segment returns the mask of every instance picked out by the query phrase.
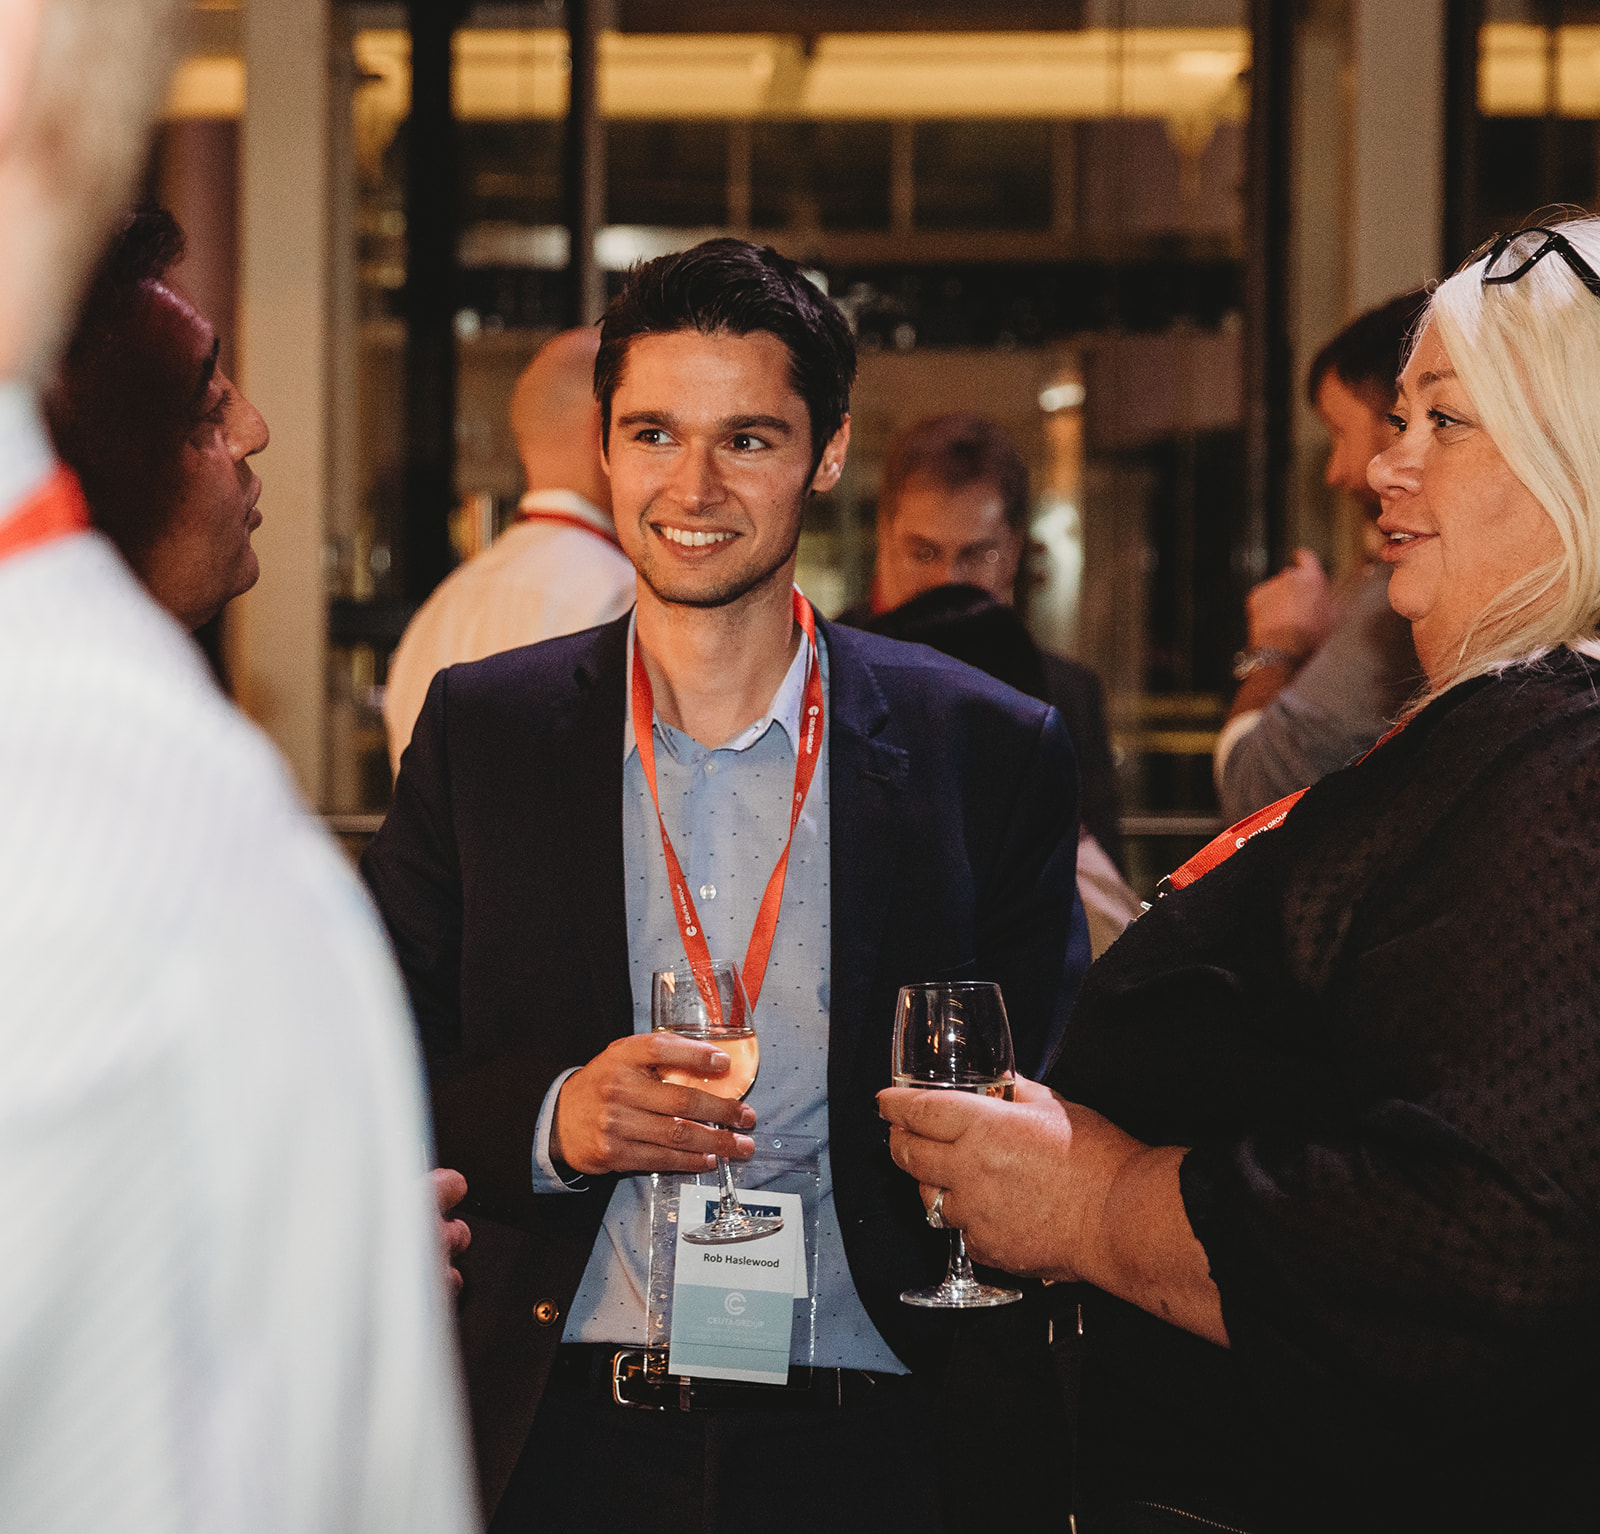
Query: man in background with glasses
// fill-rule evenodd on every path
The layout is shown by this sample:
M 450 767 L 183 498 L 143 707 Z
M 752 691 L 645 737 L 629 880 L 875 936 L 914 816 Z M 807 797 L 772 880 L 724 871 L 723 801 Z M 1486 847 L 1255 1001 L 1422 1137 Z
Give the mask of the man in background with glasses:
M 912 1185 L 890 1163 L 873 1094 L 887 1082 L 896 991 L 913 980 L 974 977 L 1002 985 L 1023 1070 L 1042 1061 L 1063 1026 L 1088 954 L 1072 883 L 1078 815 L 1071 747 L 1057 714 L 933 653 L 825 623 L 792 586 L 804 508 L 838 482 L 847 448 L 855 347 L 843 317 L 789 259 L 736 240 L 716 240 L 636 269 L 605 315 L 595 377 L 617 534 L 638 575 L 635 613 L 602 628 L 446 670 L 434 679 L 398 778 L 393 810 L 362 861 L 405 970 L 430 1060 L 440 1154 L 470 1185 L 461 1323 L 485 1501 L 498 1534 L 541 1528 L 931 1530 L 1045 1492 L 1061 1417 L 1038 1300 L 956 1321 L 901 1305 L 900 1291 L 938 1278 L 946 1252 Z M 746 1161 L 757 1138 L 818 1143 L 815 1346 L 784 1386 L 674 1377 L 645 1367 L 651 1173 L 707 1173 L 718 1155 Z M 745 1103 L 659 1079 L 665 1065 L 712 1077 L 729 1066 L 710 1044 L 651 1031 L 651 972 L 679 966 L 697 947 L 741 965 L 760 1043 L 761 1067 Z
M 0 1181 L 10 1238 L 0 1276 L 0 1529 L 45 1534 L 192 1530 L 311 1534 L 466 1534 L 475 1524 L 424 1151 L 426 1128 L 404 1004 L 374 919 L 339 855 L 289 788 L 281 761 L 218 694 L 188 636 L 153 602 L 90 520 L 79 483 L 55 461 L 38 404 L 96 253 L 140 167 L 165 76 L 175 6 L 167 0 L 0 0 L 0 1060 Z
M 899 432 L 888 447 L 878 493 L 875 564 L 869 604 L 841 615 L 839 622 L 940 649 L 1057 708 L 1067 726 L 1078 765 L 1081 819 L 1077 882 L 1096 958 L 1141 909 L 1115 861 L 1120 857 L 1119 796 L 1106 723 L 1103 685 L 1092 668 L 1037 646 L 1012 604 L 1025 600 L 1028 577 L 1024 561 L 1032 509 L 1028 468 L 1014 442 L 998 424 L 979 414 L 956 412 L 922 418 Z

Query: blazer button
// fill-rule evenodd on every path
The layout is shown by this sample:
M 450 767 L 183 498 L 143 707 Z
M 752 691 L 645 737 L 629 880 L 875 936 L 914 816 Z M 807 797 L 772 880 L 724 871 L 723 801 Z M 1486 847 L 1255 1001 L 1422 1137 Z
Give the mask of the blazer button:
M 533 1317 L 537 1324 L 546 1327 L 553 1325 L 559 1317 L 559 1307 L 552 1299 L 542 1299 L 533 1307 Z

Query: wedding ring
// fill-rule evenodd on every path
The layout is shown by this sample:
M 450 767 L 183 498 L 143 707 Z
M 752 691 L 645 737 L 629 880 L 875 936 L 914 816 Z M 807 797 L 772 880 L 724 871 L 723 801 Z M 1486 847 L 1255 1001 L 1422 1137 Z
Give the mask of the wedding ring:
M 942 1187 L 937 1190 L 932 1203 L 927 1212 L 927 1223 L 936 1230 L 943 1230 L 948 1228 L 942 1212 L 943 1201 L 947 1190 Z

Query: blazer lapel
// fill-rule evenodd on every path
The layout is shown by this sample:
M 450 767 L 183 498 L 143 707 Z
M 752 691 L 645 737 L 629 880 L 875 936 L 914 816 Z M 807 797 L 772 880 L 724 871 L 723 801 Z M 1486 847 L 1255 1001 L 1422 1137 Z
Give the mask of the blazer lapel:
M 555 731 L 555 773 L 562 790 L 551 812 L 556 819 L 551 838 L 557 850 L 557 867 L 550 869 L 550 888 L 570 907 L 596 1002 L 596 1037 L 600 1046 L 632 1032 L 633 1004 L 627 946 L 622 800 L 623 784 L 624 681 L 628 619 L 625 615 L 598 632 L 596 642 L 574 669 L 573 692 L 566 716 Z
M 888 703 L 868 663 L 859 655 L 850 630 L 819 622 L 829 652 L 831 915 L 829 1092 L 832 1102 L 846 1100 L 863 1031 L 872 1018 L 874 976 L 878 971 L 899 853 L 904 792 L 909 766 L 908 753 L 891 740 Z M 887 1031 L 888 1017 L 877 1019 Z

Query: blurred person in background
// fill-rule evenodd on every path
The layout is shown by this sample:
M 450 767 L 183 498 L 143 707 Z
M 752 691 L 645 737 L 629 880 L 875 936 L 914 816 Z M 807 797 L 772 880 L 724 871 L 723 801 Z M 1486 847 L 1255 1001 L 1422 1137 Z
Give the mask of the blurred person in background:
M 181 627 L 153 603 L 91 520 L 77 480 L 54 457 L 38 402 L 103 238 L 141 162 L 168 65 L 175 6 L 168 0 L 0 0 L 0 866 L 0 1187 L 15 1239 L 0 1275 L 0 1528 L 62 1534 L 111 1530 L 467 1534 L 475 1520 L 424 1151 L 427 1138 L 409 1017 L 376 921 L 340 857 L 292 792 L 281 761 L 216 691 Z
M 487 549 L 450 574 L 412 618 L 390 662 L 383 709 L 392 769 L 396 773 L 433 675 L 445 667 L 599 625 L 625 613 L 635 600 L 635 572 L 618 545 L 611 515 L 610 486 L 602 465 L 599 407 L 594 395 L 593 370 L 600 329 L 591 326 L 562 332 L 545 344 L 519 378 L 510 406 L 510 420 L 529 488 L 520 503 L 517 520 Z
M 870 604 L 841 615 L 841 621 L 898 639 L 928 644 L 1058 708 L 1077 755 L 1082 811 L 1077 874 L 1094 956 L 1101 954 L 1142 907 L 1114 861 L 1121 848 L 1117 786 L 1107 732 L 1102 684 L 1091 668 L 1037 647 L 1013 607 L 1025 550 L 1031 503 L 1028 468 L 1011 440 L 997 424 L 978 414 L 952 413 L 921 419 L 897 435 L 887 454 L 877 503 L 877 550 Z
M 1496 241 L 1433 294 L 1400 380 L 1389 447 L 1370 463 L 1393 609 L 1409 621 L 1428 692 L 1368 755 L 1215 839 L 1090 973 L 1046 1088 L 1020 1082 L 1015 1103 L 905 1090 L 881 1094 L 895 1156 L 984 1256 L 1009 1270 L 1080 1282 L 1079 1529 L 1085 1534 L 1148 1534 L 1206 1526 L 1253 1531 L 1573 1530 L 1593 1526 L 1600 1364 L 1600 924 L 1600 432 L 1600 220 L 1586 218 Z
M 167 280 L 184 255 L 184 235 L 175 218 L 163 208 L 145 204 L 124 218 L 100 262 L 53 384 L 44 398 L 45 412 L 57 452 L 83 488 L 92 524 L 110 539 L 153 598 L 187 629 L 196 631 L 257 581 L 261 570 L 250 538 L 262 521 L 258 505 L 263 486 L 248 460 L 268 445 L 268 428 L 259 413 L 219 368 L 220 341 L 208 320 Z M 458 1290 L 462 1278 L 447 1259 L 465 1248 L 469 1235 L 463 1222 L 442 1220 L 465 1193 L 458 1173 L 435 1172 L 449 1285 Z
M 168 280 L 184 253 L 184 235 L 166 209 L 144 205 L 125 218 L 100 264 L 44 406 L 56 449 L 83 487 L 93 524 L 109 537 L 158 603 L 191 632 L 210 620 L 232 599 L 253 587 L 261 570 L 250 539 L 262 520 L 258 505 L 263 485 L 248 461 L 268 445 L 268 427 L 259 413 L 219 368 L 220 340 L 211 324 Z
M 1339 587 L 1332 586 L 1314 552 L 1300 549 L 1293 565 L 1255 587 L 1247 599 L 1247 647 L 1236 659 L 1235 674 L 1241 683 L 1214 751 L 1214 777 L 1224 818 L 1233 822 L 1347 764 L 1376 741 L 1418 692 L 1422 676 L 1408 626 L 1388 604 L 1389 569 L 1378 557 L 1379 539 L 1372 533 L 1366 558 Z M 1308 377 L 1308 395 L 1330 438 L 1325 482 L 1353 497 L 1374 524 L 1382 507 L 1368 480 L 1368 465 L 1393 439 L 1387 420 L 1405 347 L 1428 296 L 1415 290 L 1359 316 L 1328 342 L 1313 360 Z

